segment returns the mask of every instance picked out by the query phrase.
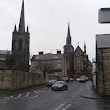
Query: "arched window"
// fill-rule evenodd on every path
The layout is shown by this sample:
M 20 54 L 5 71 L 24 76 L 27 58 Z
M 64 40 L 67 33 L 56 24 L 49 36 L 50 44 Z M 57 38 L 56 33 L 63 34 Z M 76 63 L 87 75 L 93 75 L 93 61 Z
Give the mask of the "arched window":
M 20 39 L 18 45 L 18 50 L 22 50 L 22 39 Z
M 12 50 L 15 50 L 16 48 L 16 42 L 15 38 L 12 42 Z

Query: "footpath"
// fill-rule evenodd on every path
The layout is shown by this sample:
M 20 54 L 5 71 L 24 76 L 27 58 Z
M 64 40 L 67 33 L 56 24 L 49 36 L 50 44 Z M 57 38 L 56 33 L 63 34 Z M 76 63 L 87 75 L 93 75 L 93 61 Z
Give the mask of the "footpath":
M 100 96 L 93 87 L 92 83 L 90 87 L 85 89 L 80 93 L 80 97 L 90 99 L 96 99 L 105 100 L 109 100 L 110 102 L 110 96 Z

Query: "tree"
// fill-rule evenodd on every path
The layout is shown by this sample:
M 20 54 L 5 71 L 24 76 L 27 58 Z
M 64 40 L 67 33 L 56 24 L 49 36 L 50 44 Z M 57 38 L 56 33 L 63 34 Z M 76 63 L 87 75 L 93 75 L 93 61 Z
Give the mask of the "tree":
M 54 65 L 51 61 L 38 61 L 37 64 L 37 70 L 38 70 L 43 73 L 45 79 L 46 76 L 46 73 L 51 74 L 49 73 L 53 73 L 52 72 Z
M 5 63 L 6 63 L 6 67 L 9 69 L 14 69 L 15 61 L 15 55 L 13 54 L 11 54 L 7 51 Z

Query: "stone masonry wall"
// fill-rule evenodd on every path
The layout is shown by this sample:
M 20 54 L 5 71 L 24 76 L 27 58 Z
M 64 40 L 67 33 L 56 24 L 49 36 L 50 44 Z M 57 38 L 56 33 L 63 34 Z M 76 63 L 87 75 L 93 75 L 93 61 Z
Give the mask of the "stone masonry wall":
M 58 79 L 58 76 L 52 76 L 46 75 L 46 79 L 45 77 L 46 80 L 44 80 L 44 75 L 42 74 L 40 75 L 36 73 L 25 72 L 19 71 L 5 70 L 0 70 L 0 89 L 17 89 L 24 88 L 37 85 L 44 84 L 50 79 Z
M 97 89 L 100 95 L 110 95 L 110 48 L 108 49 L 98 49 L 97 54 L 97 58 L 98 56 L 97 61 L 98 70 L 97 75 L 97 82 L 98 84 L 97 85 L 98 89 Z

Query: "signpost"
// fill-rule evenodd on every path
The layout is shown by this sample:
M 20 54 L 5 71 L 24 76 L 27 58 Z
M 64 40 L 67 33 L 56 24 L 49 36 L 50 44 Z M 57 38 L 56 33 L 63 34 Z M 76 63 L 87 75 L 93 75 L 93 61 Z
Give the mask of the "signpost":
M 102 24 L 106 23 L 110 23 L 110 8 L 101 8 L 100 10 L 99 8 L 98 17 L 98 22 Z

